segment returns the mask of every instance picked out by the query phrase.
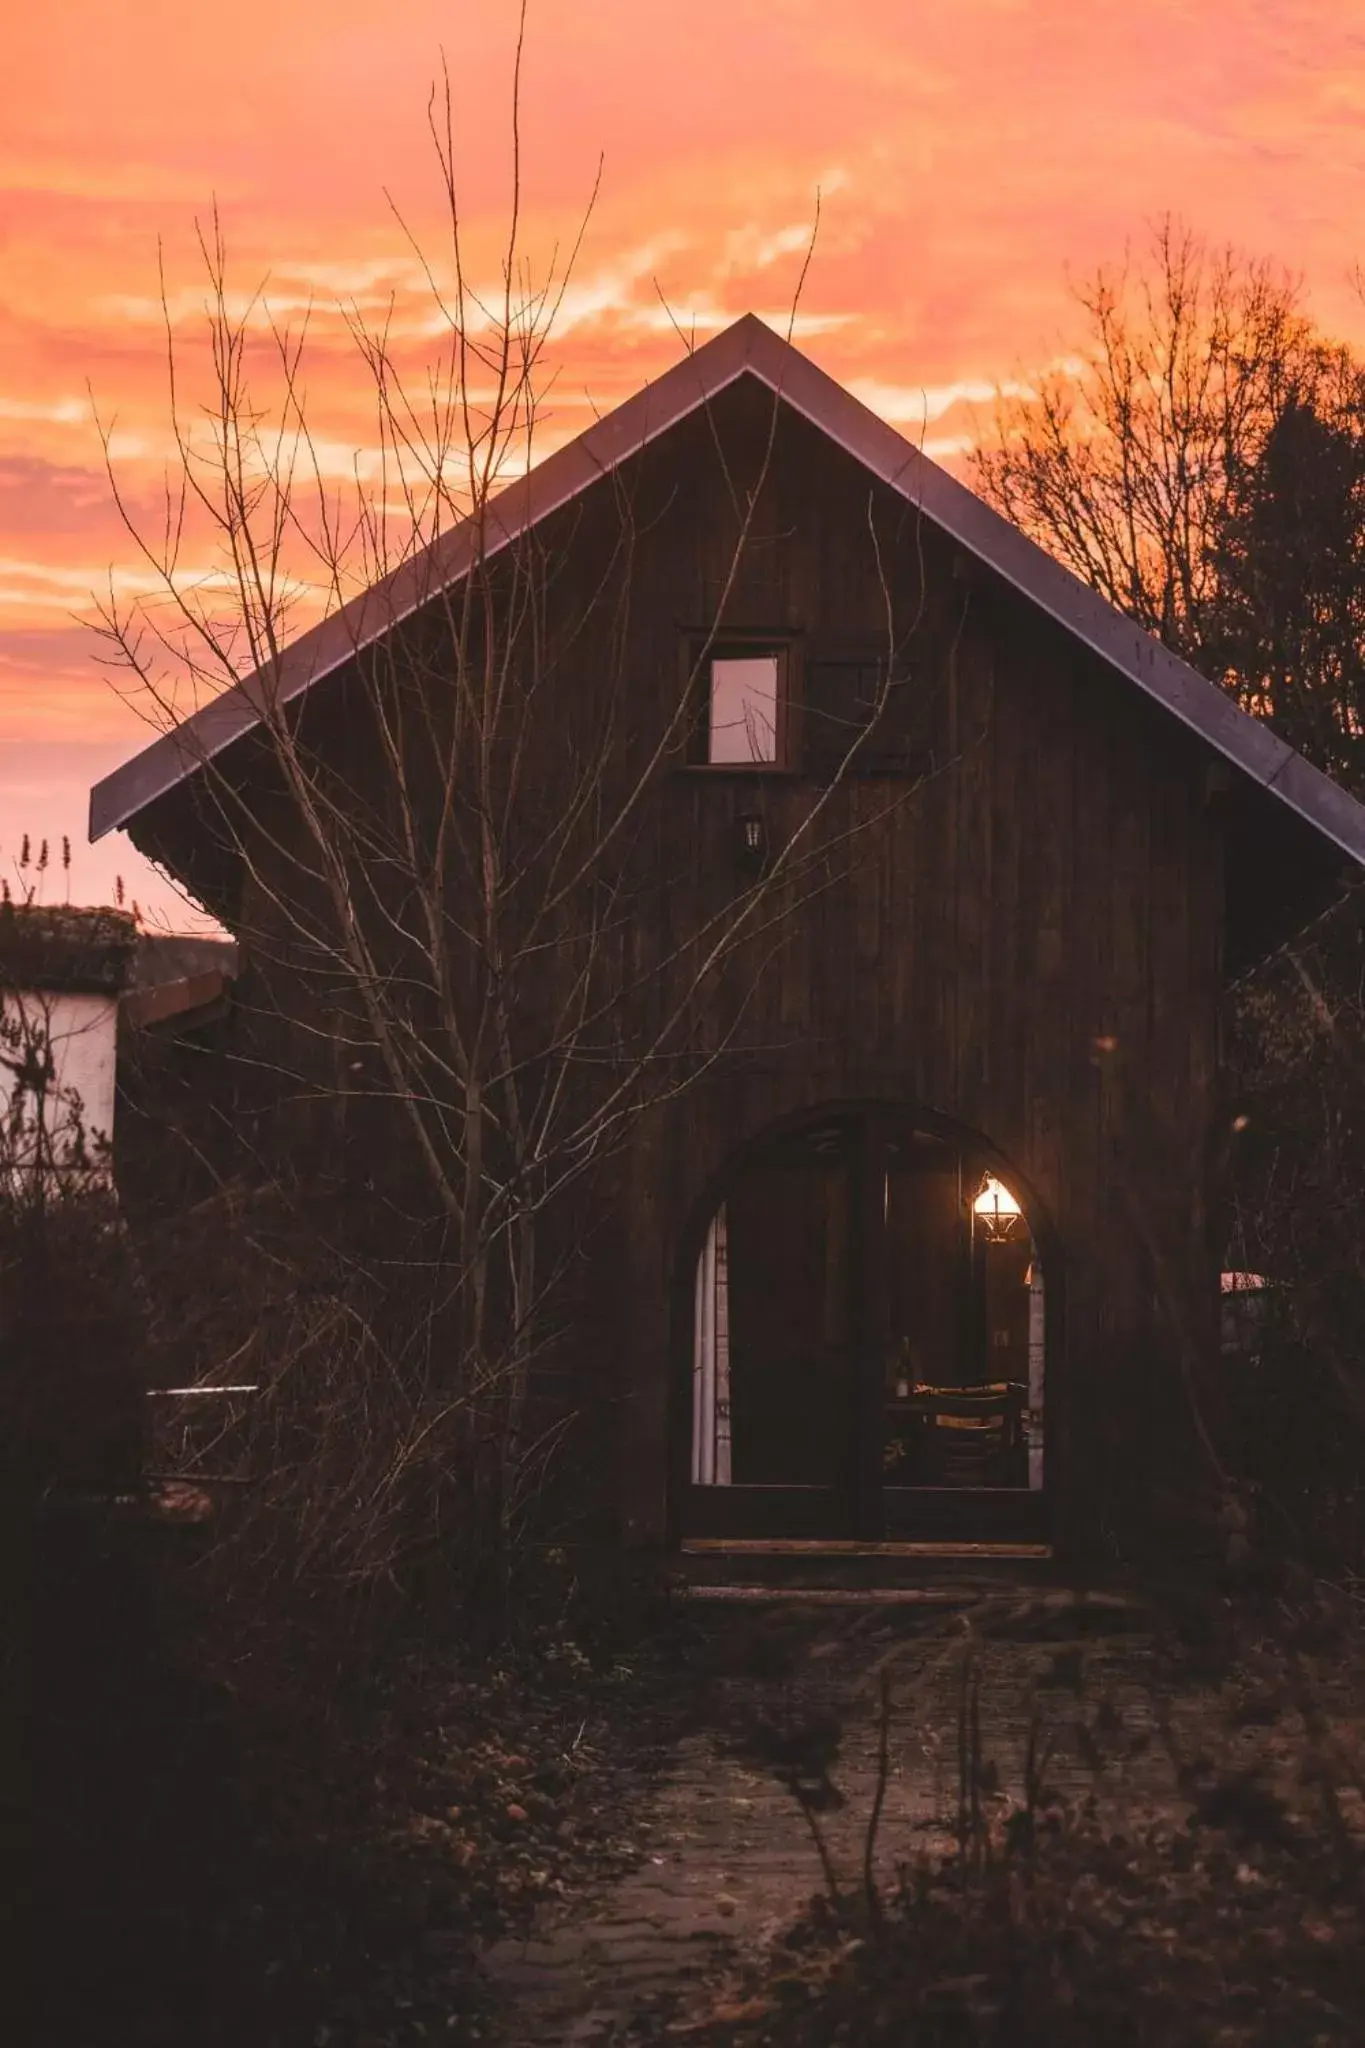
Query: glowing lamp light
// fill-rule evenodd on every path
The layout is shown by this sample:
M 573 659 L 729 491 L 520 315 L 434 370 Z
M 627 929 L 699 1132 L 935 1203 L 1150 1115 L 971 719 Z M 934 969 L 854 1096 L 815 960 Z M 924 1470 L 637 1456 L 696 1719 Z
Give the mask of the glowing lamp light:
M 1016 1199 L 997 1178 L 987 1172 L 973 1203 L 973 1215 L 988 1241 L 1009 1242 L 1022 1222 L 1022 1211 Z

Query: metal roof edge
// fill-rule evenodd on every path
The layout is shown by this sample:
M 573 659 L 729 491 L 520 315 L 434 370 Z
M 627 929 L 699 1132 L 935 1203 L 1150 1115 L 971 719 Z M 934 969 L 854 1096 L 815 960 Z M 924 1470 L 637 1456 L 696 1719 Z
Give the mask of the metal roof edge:
M 485 509 L 484 559 L 494 555 L 717 394 L 745 370 L 754 331 L 770 333 L 753 315 L 746 315 L 509 484 Z M 271 693 L 276 707 L 290 703 L 463 574 L 479 550 L 480 520 L 467 518 L 282 649 Z M 262 721 L 250 689 L 262 674 L 259 669 L 193 713 L 92 787 L 88 838 L 93 842 L 119 827 Z
M 1234 702 L 1223 688 L 1199 672 L 1101 596 L 1021 530 L 917 448 L 825 372 L 765 328 L 764 333 L 782 356 L 764 361 L 770 350 L 759 350 L 751 366 L 798 411 L 924 512 L 934 523 L 1266 790 L 1274 794 L 1356 861 L 1365 864 L 1365 805 Z

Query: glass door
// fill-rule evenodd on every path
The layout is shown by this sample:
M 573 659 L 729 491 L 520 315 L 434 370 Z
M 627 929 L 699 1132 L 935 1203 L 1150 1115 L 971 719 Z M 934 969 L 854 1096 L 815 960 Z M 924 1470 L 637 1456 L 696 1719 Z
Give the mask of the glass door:
M 886 1148 L 885 1214 L 887 1275 L 881 1356 L 882 1528 L 889 1537 L 991 1542 L 1044 1540 L 1041 1422 L 1042 1381 L 1041 1264 L 1022 1209 L 1009 1190 L 961 1145 L 921 1132 L 893 1136 Z
M 850 1282 L 850 1196 L 847 1128 L 836 1124 L 777 1142 L 738 1176 L 711 1222 L 698 1266 L 694 1315 L 691 1467 L 687 1519 L 690 1533 L 828 1537 L 848 1533 L 854 1411 L 852 1384 L 854 1306 Z
M 748 1160 L 711 1219 L 696 1271 L 691 1370 L 690 1459 L 683 1525 L 688 1535 L 827 1540 L 1043 1541 L 1043 1286 L 1040 1259 L 1021 1206 L 1005 1185 L 986 1172 L 970 1142 L 878 1113 L 851 1113 L 775 1142 Z

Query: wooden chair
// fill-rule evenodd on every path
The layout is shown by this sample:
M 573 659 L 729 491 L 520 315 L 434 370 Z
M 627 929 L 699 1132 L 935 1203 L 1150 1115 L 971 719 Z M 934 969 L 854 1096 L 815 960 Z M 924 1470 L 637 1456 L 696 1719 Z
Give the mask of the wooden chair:
M 956 1387 L 914 1386 L 908 1405 L 919 1421 L 921 1484 L 959 1486 L 995 1486 L 1019 1483 L 1015 1475 L 1021 1460 L 1027 1389 L 1018 1383 L 1002 1382 Z

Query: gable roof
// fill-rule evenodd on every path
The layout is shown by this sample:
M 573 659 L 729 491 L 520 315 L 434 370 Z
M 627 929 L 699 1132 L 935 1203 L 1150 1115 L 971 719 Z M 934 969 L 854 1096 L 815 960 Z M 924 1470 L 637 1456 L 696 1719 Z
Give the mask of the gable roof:
M 1365 866 L 1365 807 L 1232 701 L 1230 697 L 1117 610 L 756 317 L 747 314 L 503 490 L 485 511 L 484 554 L 505 546 L 746 374 L 754 376 L 984 564 L 1341 851 Z M 452 527 L 418 555 L 289 644 L 274 682 L 277 704 L 294 700 L 469 569 L 479 538 L 471 521 Z M 89 812 L 92 841 L 126 823 L 260 723 L 263 686 L 257 673 L 223 693 L 93 787 Z

